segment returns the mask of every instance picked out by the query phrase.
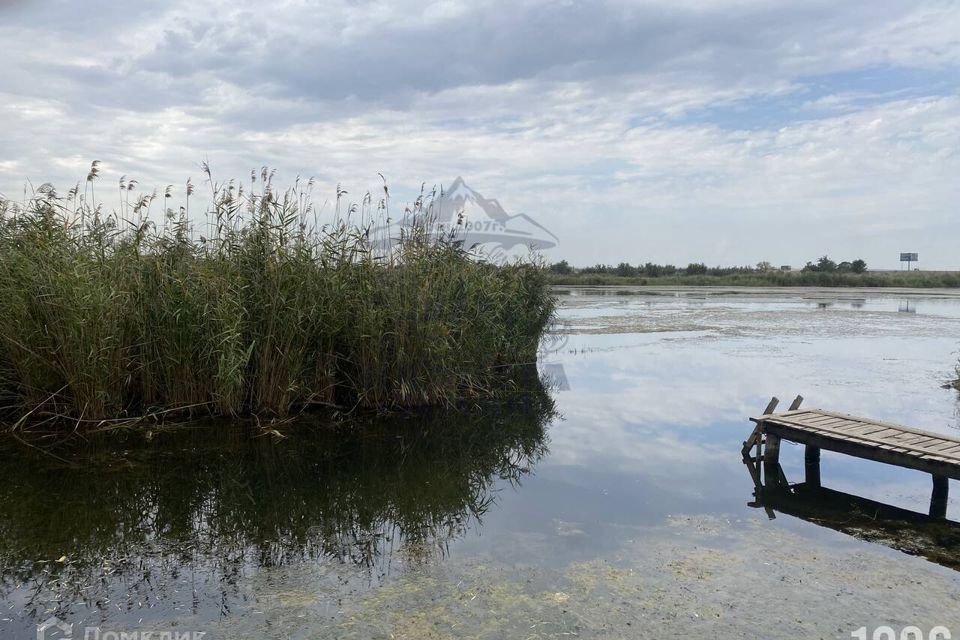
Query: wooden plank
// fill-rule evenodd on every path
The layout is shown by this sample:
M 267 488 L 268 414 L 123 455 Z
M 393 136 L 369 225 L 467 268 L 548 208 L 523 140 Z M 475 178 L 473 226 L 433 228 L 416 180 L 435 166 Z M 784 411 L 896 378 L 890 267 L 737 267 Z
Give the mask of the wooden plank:
M 931 448 L 934 445 L 910 445 L 911 450 L 915 451 L 921 454 L 930 454 L 947 459 L 955 460 L 960 464 L 960 449 L 948 451 L 939 450 Z
M 879 444 L 875 445 L 882 449 L 888 450 L 900 453 L 911 455 L 916 455 L 915 452 L 908 449 L 887 444 Z
M 799 428 L 819 428 L 821 427 L 828 428 L 832 427 L 836 430 L 843 425 L 835 425 L 827 423 L 815 423 L 804 420 L 797 420 L 790 418 L 780 419 L 776 421 L 787 424 L 790 424 Z
M 801 419 L 805 422 L 810 423 L 814 423 L 818 421 L 827 420 L 836 420 L 837 418 L 833 416 L 827 416 L 822 414 L 818 412 L 809 412 L 805 415 L 801 416 L 793 415 L 795 416 L 788 416 L 793 419 Z
M 938 442 L 943 442 L 938 439 L 906 433 L 902 433 L 892 437 L 895 440 L 904 444 L 913 445 L 921 445 L 930 444 Z
M 934 454 L 939 456 L 940 452 L 931 448 L 939 443 L 911 444 L 907 444 L 897 440 L 887 440 L 883 442 L 882 446 L 888 446 L 901 449 L 901 450 L 908 451 L 915 455 Z M 950 456 L 940 456 L 947 460 Z M 960 464 L 960 455 L 956 459 Z
M 817 410 L 817 413 L 850 419 L 855 421 L 868 422 L 890 428 L 890 427 L 917 434 L 946 439 L 955 441 L 960 444 L 960 438 L 937 433 L 908 427 L 892 423 L 869 419 L 860 418 L 846 414 L 823 410 Z
M 778 397 L 772 397 L 765 410 L 764 411 L 764 415 L 768 415 L 773 414 L 779 402 Z
M 922 453 L 928 453 L 921 449 L 916 449 L 903 446 L 898 446 L 899 443 L 892 443 L 872 441 L 868 439 L 853 437 L 842 434 L 835 434 L 825 430 L 817 430 L 815 435 L 835 439 L 840 442 L 847 442 L 868 447 L 875 447 L 885 450 L 911 456 L 922 457 Z M 936 456 L 939 460 L 960 464 L 960 458 L 952 461 L 948 458 L 941 456 Z
M 852 432 L 819 423 L 814 426 L 810 426 L 790 420 L 784 420 L 783 423 L 794 425 L 799 428 L 814 429 L 821 432 L 825 431 L 842 439 L 853 437 L 863 441 L 875 443 L 903 451 L 915 451 L 919 453 L 936 450 L 943 451 L 941 443 L 946 440 L 935 435 L 929 436 L 920 436 L 916 434 L 905 432 L 893 427 L 876 427 L 868 431 Z M 908 444 L 901 439 L 905 437 L 912 438 L 923 438 L 928 440 L 922 444 Z M 948 441 L 952 442 L 960 448 L 960 442 Z M 957 457 L 960 461 L 960 449 L 958 449 Z
M 931 450 L 942 451 L 944 452 L 960 450 L 960 444 L 947 440 L 939 441 L 936 446 L 930 446 Z
M 782 421 L 776 421 L 803 429 L 812 429 L 829 432 L 838 436 L 839 437 L 854 437 L 863 439 L 870 434 L 864 433 L 852 433 L 845 430 L 834 428 L 828 425 L 814 425 L 812 426 L 790 420 Z M 882 427 L 878 429 L 882 432 L 888 431 L 888 429 Z
M 936 455 L 930 454 L 925 454 L 921 456 L 922 459 L 945 463 L 954 464 L 954 465 L 958 464 L 956 460 L 952 459 L 944 458 Z
M 885 438 L 882 443 L 909 450 L 918 454 L 931 453 L 935 453 L 939 455 L 943 454 L 943 450 L 939 448 L 944 442 L 933 439 L 921 443 L 913 442 L 906 442 L 900 439 L 894 438 Z M 959 462 L 960 460 L 960 455 L 956 455 Z M 946 455 L 947 459 L 953 455 Z M 957 454 L 960 454 L 960 449 L 958 449 Z
M 760 422 L 770 417 L 770 415 L 776 415 L 778 418 L 783 417 L 795 418 L 807 415 L 823 415 L 819 410 L 800 409 L 802 410 L 791 410 L 776 414 L 764 414 L 757 416 L 750 417 L 749 420 L 755 422 Z
M 922 453 L 930 453 L 948 458 L 955 457 L 960 461 L 960 445 L 954 445 L 948 442 L 937 441 L 935 440 L 919 442 L 911 442 L 907 443 L 901 440 L 897 440 L 903 446 Z
M 805 416 L 800 419 L 796 419 L 796 417 L 791 417 L 792 420 L 806 424 L 814 425 L 821 424 L 830 424 L 834 423 L 839 424 L 847 424 L 852 422 L 845 419 L 828 416 L 814 415 L 816 416 L 808 417 Z
M 795 428 L 814 432 L 827 437 L 831 437 L 843 441 L 849 441 L 885 449 L 901 453 L 919 456 L 924 453 L 933 452 L 928 448 L 932 445 L 914 446 L 908 445 L 896 440 L 891 440 L 880 437 L 886 434 L 896 434 L 900 432 L 890 428 L 885 428 L 880 432 L 866 435 L 860 434 L 851 434 L 826 427 L 812 427 L 800 425 Z M 960 464 L 960 450 L 955 457 Z M 788 425 L 788 420 L 783 422 Z M 944 456 L 948 458 L 953 456 Z
M 885 447 L 892 450 L 893 447 L 874 441 L 843 433 L 841 433 L 828 429 L 820 429 L 805 427 L 800 427 L 801 430 L 823 437 L 837 440 L 843 442 L 849 442 L 866 446 Z
M 874 460 L 903 467 L 915 469 L 950 478 L 960 480 L 960 465 L 957 461 L 905 454 L 893 450 L 880 448 L 872 445 L 849 441 L 844 441 L 828 436 L 813 433 L 781 424 L 771 422 L 766 425 L 767 431 L 777 434 L 783 439 L 857 457 Z
M 825 421 L 814 424 L 813 426 L 821 426 L 840 431 L 851 433 L 856 432 L 862 428 L 862 425 L 848 421 L 844 421 L 837 419 L 832 419 L 836 421 Z
M 860 437 L 868 437 L 879 441 L 883 441 L 892 436 L 902 433 L 901 431 L 893 428 L 885 428 L 880 431 L 862 433 Z
M 818 416 L 810 418 L 804 416 L 800 417 L 792 416 L 777 416 L 785 421 L 800 425 L 818 426 L 821 425 L 830 425 L 847 429 L 884 429 L 886 427 L 869 423 L 864 423 L 841 418 Z
M 943 477 L 955 477 L 960 467 L 960 438 L 911 428 L 888 422 L 861 418 L 847 414 L 816 409 L 796 410 L 791 405 L 791 410 L 783 414 L 764 416 L 771 424 L 762 426 L 763 430 L 771 434 L 783 433 L 782 428 L 788 428 L 793 435 L 787 439 L 806 444 L 816 441 L 823 443 L 823 448 L 860 457 L 933 472 L 947 467 L 955 470 L 937 474 Z M 800 436 L 805 432 L 810 436 Z
M 851 423 L 851 427 L 847 429 L 848 432 L 861 434 L 873 432 L 883 429 L 884 428 L 877 425 L 869 423 Z
M 868 430 L 875 426 L 880 427 L 893 428 L 900 432 L 909 433 L 915 435 L 939 439 L 947 439 L 954 440 L 960 443 L 960 439 L 944 434 L 929 432 L 900 425 L 876 420 L 870 420 L 833 412 L 818 410 L 818 415 L 829 415 L 859 423 L 864 426 L 860 430 Z
M 880 434 L 887 433 L 887 432 L 902 433 L 901 431 L 887 427 L 879 425 L 871 425 L 868 429 L 864 429 L 860 434 L 864 436 L 876 437 L 880 437 Z

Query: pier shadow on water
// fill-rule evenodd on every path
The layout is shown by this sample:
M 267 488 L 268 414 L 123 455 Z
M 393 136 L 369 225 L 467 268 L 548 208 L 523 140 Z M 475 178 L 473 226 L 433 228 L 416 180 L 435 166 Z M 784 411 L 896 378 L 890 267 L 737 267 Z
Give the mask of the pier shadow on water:
M 789 483 L 780 464 L 757 463 L 753 457 L 745 456 L 744 461 L 754 482 L 753 500 L 746 504 L 751 507 L 765 510 L 769 519 L 776 519 L 779 514 L 792 517 L 840 532 L 858 539 L 883 545 L 911 555 L 918 556 L 954 570 L 960 570 L 960 523 L 940 517 L 936 517 L 821 486 L 818 478 L 812 482 Z
M 219 423 L 179 429 L 74 437 L 48 453 L 9 439 L 0 442 L 5 481 L 0 487 L 0 601 L 7 603 L 5 628 L 31 635 L 37 623 L 52 615 L 81 626 L 106 623 L 146 624 L 153 620 L 188 620 L 195 625 L 218 618 L 250 600 L 241 585 L 262 568 L 313 562 L 335 592 L 346 595 L 376 586 L 391 572 L 444 558 L 450 542 L 479 527 L 502 487 L 519 484 L 546 452 L 545 426 L 554 415 L 552 400 L 538 391 L 513 404 L 463 414 L 441 411 L 390 418 L 336 429 L 306 421 L 285 429 L 283 438 L 233 424 Z

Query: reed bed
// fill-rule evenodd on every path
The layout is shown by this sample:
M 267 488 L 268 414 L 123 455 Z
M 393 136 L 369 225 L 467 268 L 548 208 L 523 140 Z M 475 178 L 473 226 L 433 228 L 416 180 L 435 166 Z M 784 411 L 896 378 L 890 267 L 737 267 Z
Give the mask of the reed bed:
M 135 182 L 120 178 L 120 208 L 106 215 L 94 199 L 99 169 L 95 162 L 84 188 L 79 185 L 62 196 L 46 184 L 23 202 L 0 201 L 0 402 L 7 424 L 59 421 L 81 425 L 148 415 L 191 414 L 281 416 L 315 405 L 378 410 L 455 403 L 463 399 L 502 394 L 516 387 L 521 366 L 535 362 L 537 345 L 553 314 L 554 304 L 542 265 L 533 259 L 494 265 L 458 240 L 458 225 L 445 229 L 438 222 L 429 193 L 403 212 L 400 236 L 393 236 L 386 185 L 382 196 L 348 206 L 339 187 L 331 221 L 324 224 L 312 202 L 312 180 L 281 191 L 274 187 L 272 171 L 252 172 L 249 184 L 216 183 L 205 166 L 210 189 L 204 215 L 189 212 L 194 185 L 188 180 L 185 205 L 174 211 L 172 190 L 134 197 Z M 162 216 L 151 215 L 154 200 L 163 198 Z

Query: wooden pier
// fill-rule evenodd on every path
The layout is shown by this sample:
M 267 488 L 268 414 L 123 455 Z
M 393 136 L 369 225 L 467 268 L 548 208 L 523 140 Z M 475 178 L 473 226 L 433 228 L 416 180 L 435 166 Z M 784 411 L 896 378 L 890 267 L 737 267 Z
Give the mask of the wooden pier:
M 774 397 L 762 415 L 750 418 L 757 425 L 743 447 L 744 459 L 756 462 L 758 470 L 761 462 L 766 485 L 776 482 L 780 474 L 779 455 L 781 439 L 805 445 L 806 485 L 814 487 L 820 486 L 820 451 L 827 450 L 927 472 L 932 475 L 933 488 L 929 512 L 931 517 L 945 518 L 948 495 L 948 478 L 960 479 L 960 439 L 885 422 L 817 409 L 800 409 L 803 398 L 798 396 L 786 413 L 774 413 L 779 401 Z M 756 457 L 751 456 L 751 450 L 756 447 Z

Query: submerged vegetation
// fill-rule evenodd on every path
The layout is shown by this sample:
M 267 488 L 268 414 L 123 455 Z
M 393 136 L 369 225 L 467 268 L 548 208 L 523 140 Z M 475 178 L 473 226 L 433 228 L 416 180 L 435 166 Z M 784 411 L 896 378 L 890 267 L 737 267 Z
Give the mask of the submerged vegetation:
M 77 424 L 171 412 L 222 415 L 281 415 L 312 405 L 384 409 L 452 403 L 464 398 L 495 395 L 515 386 L 518 365 L 534 363 L 538 342 L 552 315 L 554 303 L 543 268 L 531 260 L 495 265 L 457 241 L 457 229 L 440 226 L 428 193 L 404 212 L 399 237 L 391 233 L 386 184 L 381 199 L 367 195 L 359 205 L 345 205 L 340 187 L 332 220 L 324 225 L 311 201 L 312 182 L 298 182 L 285 192 L 275 188 L 271 171 L 252 172 L 249 185 L 217 184 L 205 166 L 210 188 L 205 216 L 190 216 L 194 185 L 188 180 L 185 205 L 174 212 L 168 187 L 160 220 L 149 213 L 155 194 L 130 198 L 136 183 L 120 178 L 120 210 L 106 215 L 93 196 L 99 169 L 95 162 L 83 190 L 79 185 L 62 197 L 48 184 L 23 203 L 0 202 L 0 401 L 7 418 L 19 421 L 69 420 Z

